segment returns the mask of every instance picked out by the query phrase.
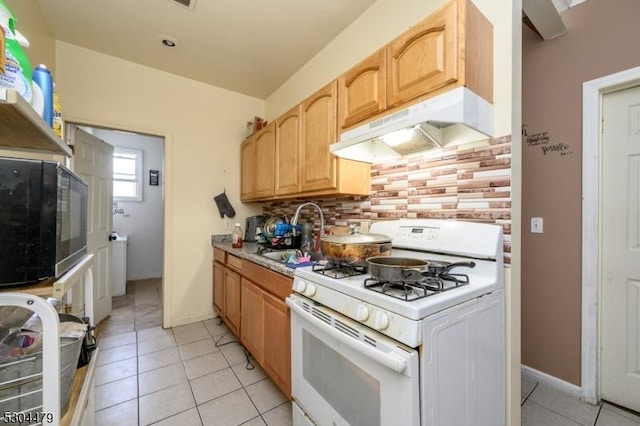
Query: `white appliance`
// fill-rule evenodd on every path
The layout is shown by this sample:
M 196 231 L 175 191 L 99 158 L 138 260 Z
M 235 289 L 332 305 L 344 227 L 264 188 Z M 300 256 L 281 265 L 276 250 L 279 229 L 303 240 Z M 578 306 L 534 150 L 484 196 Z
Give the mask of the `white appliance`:
M 127 254 L 128 235 L 116 235 L 115 239 L 111 241 L 112 247 L 112 284 L 111 293 L 112 297 L 118 296 L 122 296 L 126 294 L 126 276 Z
M 393 245 L 392 255 L 431 260 L 437 268 L 424 274 L 428 280 L 414 288 L 401 283 L 379 283 L 367 274 L 355 275 L 342 265 L 327 265 L 324 271 L 320 265 L 296 269 L 293 286 L 294 293 L 286 300 L 291 310 L 292 380 L 294 425 L 359 425 L 499 426 L 505 424 L 505 352 L 503 238 L 501 226 L 458 221 L 407 219 L 372 223 L 371 233 L 390 235 Z M 467 266 L 445 266 L 463 261 Z
M 494 117 L 494 109 L 491 104 L 467 88 L 462 86 L 390 114 L 341 134 L 340 141 L 330 146 L 330 151 L 338 156 L 362 162 L 379 163 L 405 155 L 426 151 L 448 145 L 456 145 L 490 139 L 493 135 Z

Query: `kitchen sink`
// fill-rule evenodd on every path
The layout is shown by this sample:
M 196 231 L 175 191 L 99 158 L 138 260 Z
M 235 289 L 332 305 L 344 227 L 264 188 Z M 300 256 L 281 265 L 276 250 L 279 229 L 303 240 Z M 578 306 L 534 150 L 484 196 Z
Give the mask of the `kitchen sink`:
M 285 263 L 285 259 L 289 258 L 291 254 L 295 256 L 296 250 L 279 250 L 275 251 L 260 253 L 260 255 L 267 258 L 278 262 Z M 318 252 L 309 253 L 311 259 L 309 260 L 314 261 L 323 260 L 324 258 L 322 254 Z

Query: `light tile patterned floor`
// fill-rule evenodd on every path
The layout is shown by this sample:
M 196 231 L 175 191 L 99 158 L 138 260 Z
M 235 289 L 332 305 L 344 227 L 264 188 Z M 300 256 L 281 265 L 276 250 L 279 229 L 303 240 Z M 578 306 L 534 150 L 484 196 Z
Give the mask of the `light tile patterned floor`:
M 162 425 L 251 425 L 284 426 L 292 424 L 291 404 L 256 363 L 246 355 L 244 348 L 218 319 L 208 320 L 166 330 L 160 328 L 160 317 L 148 307 L 156 305 L 160 310 L 157 282 L 146 280 L 128 284 L 128 294 L 114 299 L 114 309 L 111 317 L 100 327 L 100 349 L 95 378 L 95 426 L 107 425 L 132 426 L 155 424 Z
M 591 405 L 534 381 L 527 377 L 523 376 L 521 389 L 522 417 L 522 426 L 622 426 L 640 426 L 640 415 L 617 407 L 605 402 L 595 406 Z

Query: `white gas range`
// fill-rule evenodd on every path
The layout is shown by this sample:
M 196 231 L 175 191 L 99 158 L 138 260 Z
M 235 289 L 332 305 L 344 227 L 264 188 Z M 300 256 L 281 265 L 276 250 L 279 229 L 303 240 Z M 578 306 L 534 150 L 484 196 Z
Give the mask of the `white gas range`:
M 292 295 L 286 300 L 292 311 L 292 392 L 294 400 L 294 424 L 343 425 L 384 425 L 388 424 L 458 426 L 497 426 L 505 423 L 505 343 L 503 279 L 503 247 L 502 228 L 495 225 L 456 221 L 408 220 L 373 222 L 370 232 L 391 237 L 393 246 L 392 256 L 428 260 L 440 267 L 424 273 L 425 279 L 417 288 L 400 283 L 378 283 L 367 274 L 350 276 L 350 271 L 322 271 L 320 266 L 298 268 L 295 274 Z M 460 267 L 445 267 L 449 263 L 460 263 Z

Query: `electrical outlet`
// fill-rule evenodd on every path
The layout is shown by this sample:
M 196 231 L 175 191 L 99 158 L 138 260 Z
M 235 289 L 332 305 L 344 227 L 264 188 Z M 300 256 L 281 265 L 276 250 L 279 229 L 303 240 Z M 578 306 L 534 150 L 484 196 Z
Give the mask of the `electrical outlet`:
M 538 233 L 542 234 L 543 232 L 543 218 L 539 217 L 532 217 L 531 220 L 531 227 L 530 232 L 533 233 Z
M 360 232 L 364 234 L 368 233 L 370 228 L 370 221 L 361 221 L 360 224 Z
M 225 231 L 227 231 L 231 232 L 232 228 L 231 220 L 230 219 L 226 219 L 224 220 L 225 226 Z

